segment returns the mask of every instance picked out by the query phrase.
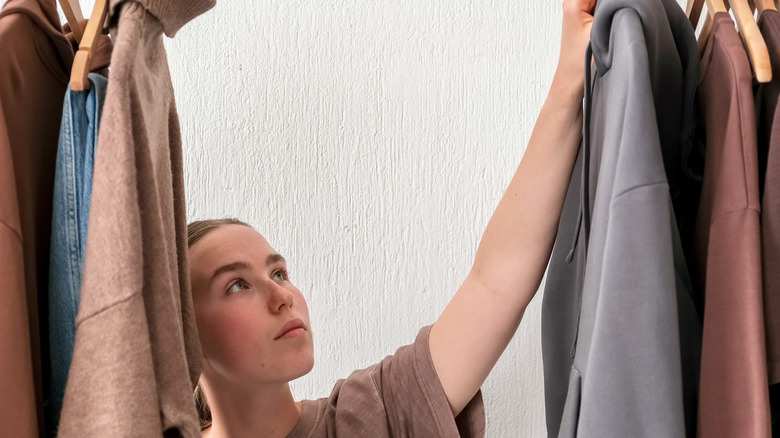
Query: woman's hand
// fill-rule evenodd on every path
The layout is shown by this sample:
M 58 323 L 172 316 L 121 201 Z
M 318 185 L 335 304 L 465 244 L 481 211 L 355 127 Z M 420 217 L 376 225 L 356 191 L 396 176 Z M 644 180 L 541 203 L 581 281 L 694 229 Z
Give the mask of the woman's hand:
M 593 21 L 593 11 L 597 0 L 564 0 L 563 7 L 563 17 L 560 54 L 553 87 L 558 87 L 575 94 L 571 97 L 577 100 L 582 100 L 585 57 L 586 48 L 589 42 L 591 29 Z
M 564 0 L 563 28 L 559 64 L 547 99 L 538 117 L 527 148 L 514 176 L 491 218 L 480 242 L 472 270 L 431 330 L 429 337 L 429 348 L 436 371 L 455 416 L 462 410 L 478 390 L 515 333 L 526 307 L 538 290 L 552 250 L 562 207 L 581 139 L 585 54 L 593 18 L 591 14 L 597 0 Z

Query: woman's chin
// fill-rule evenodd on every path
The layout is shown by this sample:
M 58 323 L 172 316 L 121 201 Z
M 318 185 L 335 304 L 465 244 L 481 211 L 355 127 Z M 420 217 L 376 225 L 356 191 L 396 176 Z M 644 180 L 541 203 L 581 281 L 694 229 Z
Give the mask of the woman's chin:
M 289 381 L 295 380 L 308 374 L 313 369 L 314 363 L 313 351 L 310 349 L 302 349 L 293 356 L 287 358 L 284 368 L 288 377 Z

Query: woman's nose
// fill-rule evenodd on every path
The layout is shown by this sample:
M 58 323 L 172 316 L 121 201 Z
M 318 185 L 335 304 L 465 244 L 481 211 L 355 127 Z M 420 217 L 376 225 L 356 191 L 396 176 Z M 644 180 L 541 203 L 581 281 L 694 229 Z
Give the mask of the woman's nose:
M 294 299 L 293 298 L 293 292 L 276 283 L 274 283 L 270 299 L 269 308 L 274 313 L 280 313 L 284 307 L 292 308 Z

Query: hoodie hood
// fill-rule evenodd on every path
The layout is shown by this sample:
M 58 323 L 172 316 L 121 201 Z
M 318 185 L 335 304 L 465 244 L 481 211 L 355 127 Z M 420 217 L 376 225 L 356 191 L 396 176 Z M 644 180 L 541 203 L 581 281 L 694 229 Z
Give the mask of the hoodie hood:
M 69 73 L 72 65 L 74 54 L 70 44 L 63 33 L 60 23 L 55 0 L 9 0 L 4 6 L 0 12 L 0 17 L 15 14 L 23 14 L 30 18 L 33 23 L 39 27 L 50 41 L 55 51 L 57 59 L 44 59 L 44 62 L 57 66 L 53 70 Z M 67 81 L 67 76 L 63 76 L 63 80 Z
M 689 160 L 694 142 L 695 126 L 695 99 L 698 76 L 699 52 L 690 23 L 678 4 L 673 0 L 600 0 L 596 6 L 591 37 L 586 53 L 582 152 L 584 161 L 581 175 L 571 176 L 582 178 L 578 224 L 583 227 L 577 234 L 582 233 L 586 251 L 590 229 L 590 174 L 592 169 L 590 127 L 592 115 L 592 99 L 594 82 L 609 71 L 613 63 L 614 54 L 611 36 L 613 18 L 617 12 L 626 9 L 634 9 L 642 21 L 650 69 L 662 155 L 678 225 L 687 220 L 682 194 L 688 191 L 687 187 L 698 180 Z M 669 46 L 676 46 L 680 62 L 667 56 Z M 573 260 L 578 238 L 576 234 L 566 260 Z M 682 77 L 682 82 L 668 81 L 669 77 Z M 682 95 L 682 102 L 669 100 Z M 679 90 L 670 90 L 670 85 Z

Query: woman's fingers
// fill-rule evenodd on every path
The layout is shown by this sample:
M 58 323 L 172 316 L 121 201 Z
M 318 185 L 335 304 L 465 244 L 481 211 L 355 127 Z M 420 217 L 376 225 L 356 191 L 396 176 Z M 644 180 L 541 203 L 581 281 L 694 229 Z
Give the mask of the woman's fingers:
M 593 12 L 597 0 L 564 0 L 563 7 L 563 15 L 561 47 L 558 69 L 558 73 L 570 76 L 573 80 L 584 76 L 584 63 L 585 51 L 590 38 L 590 33 L 593 20 Z

